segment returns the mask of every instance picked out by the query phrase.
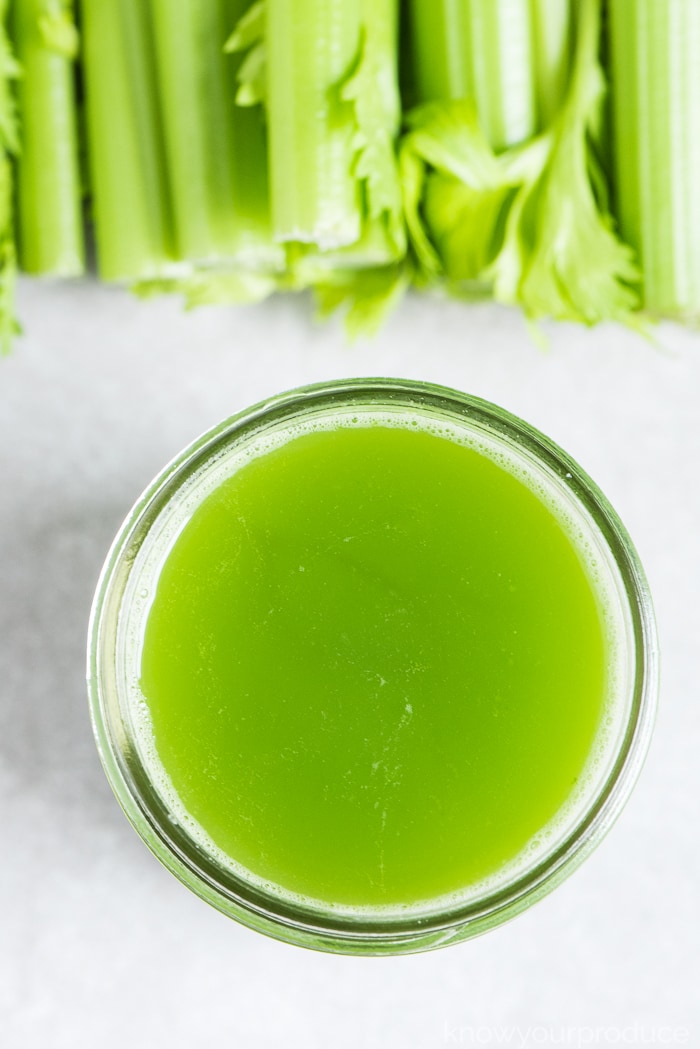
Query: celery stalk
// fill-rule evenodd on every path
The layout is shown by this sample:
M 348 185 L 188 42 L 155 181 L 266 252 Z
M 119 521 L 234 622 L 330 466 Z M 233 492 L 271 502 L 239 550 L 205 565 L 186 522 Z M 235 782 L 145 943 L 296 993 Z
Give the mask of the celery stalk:
M 361 231 L 361 216 L 357 183 L 352 173 L 354 124 L 352 106 L 340 97 L 338 89 L 355 60 L 361 41 L 361 0 L 266 0 L 267 103 L 273 223 L 277 239 L 315 244 L 323 250 L 338 248 L 358 241 Z
M 401 118 L 397 81 L 397 0 L 265 0 L 252 6 L 229 42 L 230 50 L 249 52 L 239 71 L 239 103 L 249 105 L 262 100 L 266 106 L 270 154 L 270 179 L 274 237 L 279 243 L 308 246 L 308 252 L 326 254 L 326 264 L 350 267 L 391 261 L 404 251 L 401 197 L 394 148 Z M 384 245 L 376 259 L 377 242 L 383 238 Z
M 633 312 L 638 305 L 636 287 L 639 277 L 631 249 L 617 238 L 606 204 L 606 192 L 596 153 L 604 84 L 599 59 L 601 0 L 577 0 L 574 56 L 565 97 L 548 129 L 524 144 L 496 153 L 485 137 L 473 100 L 433 103 L 408 114 L 409 132 L 402 145 L 401 162 L 406 213 L 414 256 L 425 281 L 443 280 L 455 294 L 469 294 L 489 286 L 498 301 L 520 304 L 530 319 L 545 316 L 591 324 L 610 318 L 634 325 Z
M 280 268 L 284 265 L 284 252 L 272 243 L 267 178 L 267 154 L 262 114 L 235 105 L 239 59 L 224 54 L 224 42 L 248 4 L 241 0 L 150 0 L 154 24 L 158 78 L 178 250 L 183 257 L 206 265 L 247 264 L 251 269 Z
M 417 102 L 472 100 L 488 141 L 497 150 L 526 140 L 551 121 L 564 95 L 570 58 L 571 0 L 410 0 L 411 36 Z
M 534 49 L 534 77 L 539 129 L 547 127 L 554 118 L 565 96 L 573 58 L 574 24 L 572 0 L 531 0 L 531 21 Z
M 616 209 L 622 232 L 638 253 L 642 264 L 644 305 L 650 312 L 663 315 L 700 315 L 700 49 L 700 5 L 694 0 L 610 0 L 609 36 L 613 109 L 613 145 L 616 188 Z
M 144 0 L 82 0 L 90 168 L 100 274 L 107 280 L 132 280 L 152 278 L 172 270 L 175 259 L 174 235 L 166 174 L 166 159 L 157 98 L 153 39 L 148 7 Z
M 19 149 L 19 139 L 16 108 L 13 90 L 13 82 L 20 74 L 20 68 L 13 54 L 6 30 L 6 20 L 9 0 L 0 0 L 0 355 L 9 352 L 18 327 L 15 315 L 15 290 L 17 267 L 16 247 L 14 233 L 14 211 L 13 207 L 14 179 L 12 158 L 17 156 Z
M 13 38 L 23 74 L 18 83 L 18 99 L 21 124 L 21 153 L 18 165 L 18 222 L 20 265 L 29 273 L 71 277 L 84 272 L 84 244 L 81 183 L 78 156 L 76 100 L 74 65 L 78 43 L 71 0 L 13 0 Z

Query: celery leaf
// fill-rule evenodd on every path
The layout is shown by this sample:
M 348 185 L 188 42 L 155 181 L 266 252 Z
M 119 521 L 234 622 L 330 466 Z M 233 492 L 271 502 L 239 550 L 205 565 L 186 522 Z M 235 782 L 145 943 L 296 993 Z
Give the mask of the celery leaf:
M 451 282 L 482 280 L 484 272 L 497 256 L 503 237 L 506 217 L 520 177 L 513 167 L 495 155 L 480 126 L 474 103 L 469 100 L 422 106 L 408 116 L 409 131 L 402 144 L 401 163 L 406 219 L 415 256 L 425 278 L 431 280 L 441 275 Z
M 591 325 L 610 318 L 639 327 L 633 313 L 640 305 L 637 287 L 640 275 L 632 249 L 617 237 L 607 206 L 606 195 L 601 192 L 602 173 L 597 162 L 596 141 L 600 126 L 600 112 L 605 85 L 597 54 L 600 24 L 600 0 L 582 0 L 579 9 L 574 69 L 565 103 L 543 139 L 548 149 L 546 161 L 536 176 L 522 185 L 514 212 L 509 218 L 504 249 L 492 268 L 495 296 L 503 301 L 520 303 L 531 320 L 546 316 Z
M 387 266 L 370 268 L 354 271 L 338 271 L 315 283 L 314 292 L 317 319 L 325 320 L 339 310 L 344 313 L 345 331 L 352 342 L 361 337 L 372 337 L 377 333 L 401 300 L 410 282 L 410 271 L 405 262 L 398 262 Z
M 498 185 L 491 189 L 476 190 L 453 176 L 435 172 L 427 178 L 424 202 L 425 215 L 439 254 L 444 260 L 446 274 L 454 281 L 478 281 L 497 256 L 502 244 L 506 214 L 514 192 L 511 186 Z
M 340 99 L 353 105 L 356 128 L 352 141 L 355 151 L 354 176 L 366 186 L 367 211 L 369 219 L 383 219 L 397 253 L 402 254 L 405 250 L 405 229 L 403 220 L 401 190 L 395 148 L 395 141 L 399 127 L 400 104 L 393 67 L 388 63 L 384 47 L 378 46 L 371 33 L 363 29 L 357 62 L 340 88 Z
M 45 47 L 70 60 L 74 60 L 78 57 L 80 43 L 78 31 L 74 19 L 74 5 L 73 0 L 45 0 L 43 12 L 40 16 L 38 21 L 40 36 Z

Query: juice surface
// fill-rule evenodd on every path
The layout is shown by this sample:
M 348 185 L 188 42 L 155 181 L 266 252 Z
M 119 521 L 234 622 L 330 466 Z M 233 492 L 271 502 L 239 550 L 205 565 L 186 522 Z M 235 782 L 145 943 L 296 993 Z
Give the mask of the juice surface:
M 252 873 L 289 891 L 344 906 L 373 907 L 409 905 L 461 890 L 511 862 L 561 809 L 580 777 L 601 722 L 606 698 L 608 649 L 599 596 L 579 553 L 553 512 L 521 480 L 484 455 L 447 437 L 399 426 L 377 425 L 332 429 L 299 436 L 249 462 L 204 499 L 166 557 L 145 627 L 140 677 L 159 758 L 185 808 L 218 847 Z

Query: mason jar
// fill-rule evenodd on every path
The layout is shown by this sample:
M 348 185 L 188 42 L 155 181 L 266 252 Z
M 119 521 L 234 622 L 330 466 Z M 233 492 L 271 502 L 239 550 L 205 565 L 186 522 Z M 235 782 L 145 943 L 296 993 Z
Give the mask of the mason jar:
M 106 775 L 125 814 L 153 854 L 195 894 L 244 925 L 290 943 L 332 952 L 373 955 L 409 953 L 455 943 L 493 928 L 538 901 L 575 869 L 607 832 L 631 792 L 649 744 L 657 692 L 657 642 L 648 586 L 630 538 L 610 504 L 582 469 L 547 437 L 499 407 L 469 395 L 426 383 L 387 379 L 358 379 L 328 382 L 288 392 L 234 415 L 199 438 L 166 466 L 130 511 L 107 557 L 96 592 L 89 631 L 88 686 L 95 737 Z M 278 770 L 289 757 L 286 746 L 255 768 L 254 757 L 233 750 L 217 759 L 229 822 L 251 825 L 243 855 L 232 855 L 192 811 L 170 772 L 141 678 L 148 626 L 166 567 L 192 522 L 222 486 L 242 483 L 253 463 L 264 470 L 267 456 L 283 456 L 310 435 L 362 433 L 364 443 L 380 430 L 427 435 L 421 446 L 438 455 L 426 437 L 460 446 L 515 481 L 555 519 L 591 582 L 609 638 L 606 694 L 582 770 L 564 803 L 523 841 L 514 858 L 448 892 L 370 892 L 315 893 L 296 876 L 289 885 L 249 859 L 249 841 L 257 841 L 262 858 L 277 849 L 269 805 L 266 818 L 250 816 L 252 791 L 278 791 L 277 808 L 293 803 L 279 793 Z M 367 760 L 351 785 L 357 799 L 372 797 L 379 834 L 383 790 L 392 796 L 394 866 L 404 855 L 402 877 L 408 886 L 414 857 L 428 884 L 442 885 L 440 869 L 466 854 L 458 810 L 437 848 L 426 830 L 425 845 L 411 854 L 406 842 L 417 822 L 427 828 L 454 802 L 454 783 L 461 783 L 459 764 L 472 761 L 469 739 L 451 741 L 441 780 L 440 749 L 431 737 L 431 719 L 413 712 L 442 702 L 430 684 L 431 644 L 419 639 L 424 658 L 419 698 L 406 685 L 399 728 L 411 722 L 410 742 L 389 771 L 373 777 L 388 736 L 375 746 L 378 761 Z M 347 805 L 350 789 L 339 783 L 338 764 L 320 754 L 312 692 L 342 690 L 326 668 L 320 685 L 307 665 L 308 705 L 302 688 L 291 689 L 296 707 L 290 712 L 285 688 L 265 699 L 267 724 L 274 723 L 276 702 L 290 734 L 307 732 L 320 805 L 329 808 L 328 796 Z M 312 798 L 304 818 L 286 846 L 292 868 L 297 847 L 300 870 L 311 838 L 323 825 Z M 515 746 L 505 711 L 486 706 L 488 747 Z M 364 756 L 373 754 L 372 734 L 382 734 L 381 681 L 375 679 L 362 744 Z M 185 719 L 177 776 L 193 790 L 211 772 L 199 756 L 187 764 Z M 240 698 L 227 692 L 216 699 L 232 733 Z M 240 813 L 231 799 L 238 760 L 248 762 Z M 322 864 L 340 863 L 315 839 L 319 884 L 324 884 Z M 487 518 L 488 542 L 507 524 L 518 535 L 517 522 Z M 245 658 L 245 633 L 230 638 L 230 659 Z M 381 625 L 371 624 L 373 653 L 389 642 Z M 375 847 L 348 823 L 347 835 L 356 834 L 355 855 Z M 421 481 L 415 500 L 433 499 L 429 472 Z M 290 789 L 310 769 L 298 761 L 286 781 Z M 406 445 L 405 470 L 411 471 L 411 438 L 401 436 L 392 442 Z M 193 725 L 205 699 L 192 687 Z M 546 554 L 535 537 L 531 550 L 546 571 Z M 348 558 L 354 536 L 343 536 L 338 556 Z M 471 834 L 475 856 L 481 845 L 465 815 L 464 836 Z M 415 781 L 402 806 L 400 777 Z M 435 808 L 428 813 L 421 800 L 421 774 L 425 790 Z M 469 500 L 467 471 L 464 491 L 448 492 L 450 498 Z M 471 658 L 467 649 L 453 653 L 457 667 Z M 168 694 L 159 697 L 160 717 L 167 718 Z M 400 767 L 418 756 L 421 772 Z M 312 615 L 303 603 L 286 615 Z M 488 833 L 497 844 L 500 831 L 497 818 Z M 360 872 L 362 883 L 368 885 L 377 872 Z M 422 540 L 414 536 L 415 557 L 420 560 Z M 450 703 L 472 703 L 466 691 L 463 700 L 451 694 Z M 199 659 L 194 638 L 189 662 Z M 581 747 L 573 735 L 563 746 Z M 358 577 L 357 559 L 347 570 Z M 254 696 L 245 711 L 258 709 Z M 464 731 L 457 717 L 454 736 Z M 212 728 L 213 746 L 222 746 Z

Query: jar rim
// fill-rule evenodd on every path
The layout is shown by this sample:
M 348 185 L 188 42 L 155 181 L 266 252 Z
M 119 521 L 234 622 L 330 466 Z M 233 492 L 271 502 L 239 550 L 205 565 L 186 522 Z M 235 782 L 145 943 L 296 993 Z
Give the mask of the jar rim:
M 567 453 L 529 424 L 488 401 L 442 386 L 414 380 L 366 378 L 329 381 L 298 388 L 265 400 L 226 419 L 193 441 L 162 470 L 139 498 L 118 531 L 102 569 L 91 612 L 88 641 L 88 688 L 92 723 L 100 758 L 111 786 L 128 819 L 157 858 L 188 887 L 219 910 L 250 927 L 287 942 L 338 953 L 397 954 L 430 949 L 479 934 L 519 913 L 554 888 L 583 861 L 609 830 L 633 788 L 648 750 L 656 707 L 658 682 L 658 647 L 651 597 L 641 563 L 626 529 L 600 489 Z M 631 626 L 629 719 L 605 783 L 557 847 L 498 890 L 468 903 L 448 906 L 433 913 L 383 917 L 304 907 L 266 892 L 225 870 L 196 844 L 173 817 L 139 759 L 120 697 L 116 644 L 126 586 L 137 555 L 158 516 L 188 478 L 233 444 L 265 432 L 270 426 L 335 408 L 366 405 L 440 411 L 474 430 L 479 428 L 522 450 L 550 472 L 593 521 L 619 575 Z

